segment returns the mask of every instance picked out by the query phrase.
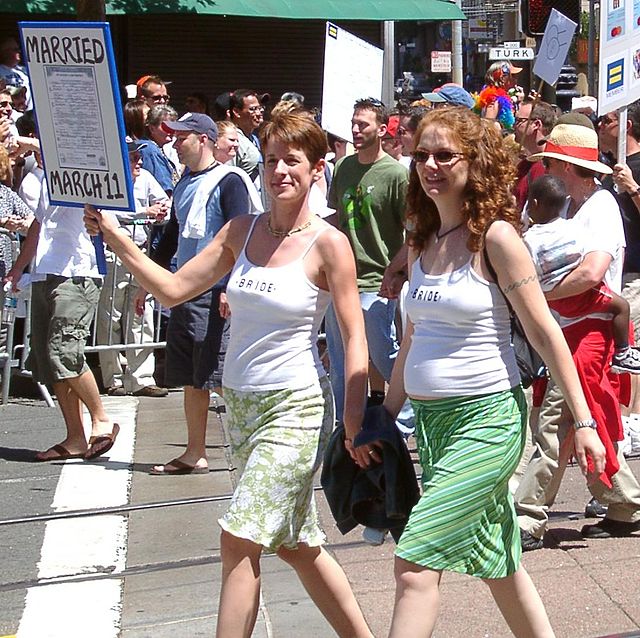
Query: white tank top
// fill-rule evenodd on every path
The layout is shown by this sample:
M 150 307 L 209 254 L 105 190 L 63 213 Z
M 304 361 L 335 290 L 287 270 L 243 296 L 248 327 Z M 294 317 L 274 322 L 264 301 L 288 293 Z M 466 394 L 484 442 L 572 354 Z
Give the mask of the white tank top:
M 227 287 L 227 295 L 231 313 L 231 334 L 223 371 L 223 385 L 237 391 L 259 391 L 279 389 L 295 389 L 307 387 L 326 374 L 319 358 L 316 342 L 319 328 L 330 301 L 330 293 L 313 284 L 304 272 L 303 260 L 319 236 L 326 228 L 319 230 L 299 257 L 288 264 L 278 267 L 266 267 L 253 264 L 247 257 L 246 249 L 258 217 L 253 222 L 242 250 L 232 270 Z
M 440 398 L 483 394 L 507 390 L 517 385 L 520 380 L 510 335 L 510 316 L 505 300 L 497 285 L 484 280 L 472 269 L 472 258 L 458 270 L 440 275 L 428 275 L 423 272 L 418 258 L 413 265 L 406 305 L 407 313 L 415 328 L 404 369 L 405 390 L 409 396 Z

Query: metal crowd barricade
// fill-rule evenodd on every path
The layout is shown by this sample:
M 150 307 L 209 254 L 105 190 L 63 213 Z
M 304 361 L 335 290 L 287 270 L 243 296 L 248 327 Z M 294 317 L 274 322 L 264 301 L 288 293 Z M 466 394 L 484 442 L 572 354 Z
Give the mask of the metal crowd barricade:
M 8 400 L 11 370 L 19 365 L 19 360 L 15 357 L 14 350 L 14 338 L 15 318 L 12 323 L 3 325 L 2 328 L 7 331 L 6 342 L 6 347 L 4 351 L 0 351 L 0 370 L 2 370 L 2 382 L 0 388 L 1 404 L 6 404 Z M 17 235 L 4 229 L 0 229 L 0 235 L 8 236 L 11 242 L 11 263 L 14 264 L 19 252 L 19 241 Z
M 132 303 L 123 308 L 120 319 L 121 333 L 123 337 L 122 343 L 115 342 L 111 320 L 114 314 L 119 270 L 124 268 L 112 252 L 109 257 L 113 270 L 113 277 L 105 278 L 111 284 L 108 320 L 109 327 L 106 342 L 102 343 L 98 341 L 97 319 L 94 314 L 91 333 L 85 352 L 115 351 L 120 352 L 163 349 L 167 342 L 161 339 L 162 306 L 155 300 L 146 302 L 155 304 L 153 316 L 153 341 L 144 341 L 144 325 L 141 321 L 140 333 L 133 333 L 133 341 L 128 340 L 129 330 L 135 310 Z M 19 339 L 11 327 L 6 355 L 0 352 L 0 369 L 2 373 L 1 396 L 3 405 L 8 402 L 11 373 L 27 377 L 32 377 L 25 364 L 29 351 L 28 336 L 30 332 L 30 300 L 26 300 L 26 316 L 23 333 Z M 50 407 L 54 405 L 46 386 L 38 384 L 42 396 Z M 125 276 L 129 284 L 134 278 L 127 270 Z M 19 243 L 15 238 L 15 257 L 19 248 Z M 133 222 L 130 226 L 139 226 L 141 222 Z

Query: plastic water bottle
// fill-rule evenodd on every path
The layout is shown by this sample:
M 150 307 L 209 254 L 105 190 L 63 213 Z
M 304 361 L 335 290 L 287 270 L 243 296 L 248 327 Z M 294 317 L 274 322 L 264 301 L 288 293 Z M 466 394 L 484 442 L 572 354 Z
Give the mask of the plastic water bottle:
M 9 281 L 4 287 L 5 297 L 2 312 L 2 323 L 7 324 L 14 324 L 17 305 L 18 300 L 12 290 L 12 285 Z

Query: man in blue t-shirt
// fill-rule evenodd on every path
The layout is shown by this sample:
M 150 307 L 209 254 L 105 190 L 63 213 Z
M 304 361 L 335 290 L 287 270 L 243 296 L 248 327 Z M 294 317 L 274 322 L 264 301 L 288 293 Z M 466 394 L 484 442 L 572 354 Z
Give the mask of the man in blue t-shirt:
M 152 256 L 156 262 L 168 268 L 170 260 L 176 254 L 178 268 L 205 248 L 224 225 L 233 217 L 250 212 L 249 194 L 243 178 L 233 168 L 218 164 L 213 153 L 218 134 L 216 124 L 206 114 L 188 113 L 176 121 L 167 121 L 161 126 L 176 136 L 175 147 L 180 160 L 186 167 L 185 173 L 174 189 L 171 216 L 157 249 Z M 210 392 L 220 388 L 229 327 L 228 323 L 220 311 L 220 298 L 226 284 L 226 277 L 203 294 L 172 309 L 167 331 L 166 366 L 166 383 L 171 386 L 184 386 L 184 403 L 188 437 L 186 450 L 183 454 L 163 465 L 154 466 L 151 474 L 187 474 L 208 472 L 205 441 Z

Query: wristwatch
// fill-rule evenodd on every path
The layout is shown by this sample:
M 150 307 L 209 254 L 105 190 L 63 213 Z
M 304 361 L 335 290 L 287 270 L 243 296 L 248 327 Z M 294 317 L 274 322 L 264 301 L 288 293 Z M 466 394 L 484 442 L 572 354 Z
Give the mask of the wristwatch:
M 639 196 L 640 196 L 640 186 L 638 186 L 635 190 L 628 194 L 632 198 Z
M 574 424 L 574 428 L 577 430 L 585 428 L 597 429 L 597 423 L 595 419 L 591 418 L 592 419 L 588 419 L 580 421 L 576 421 Z

